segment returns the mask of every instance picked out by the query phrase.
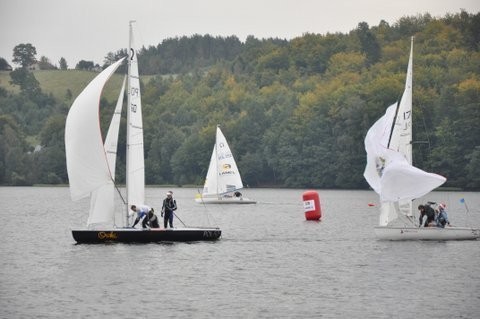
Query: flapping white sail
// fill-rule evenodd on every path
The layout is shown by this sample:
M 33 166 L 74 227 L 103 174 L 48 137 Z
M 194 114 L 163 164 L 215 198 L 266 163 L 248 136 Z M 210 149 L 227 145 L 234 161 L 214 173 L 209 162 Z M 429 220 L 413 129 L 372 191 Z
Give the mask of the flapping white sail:
M 412 93 L 413 71 L 413 38 L 410 53 L 405 88 L 401 101 L 388 107 L 385 114 L 369 129 L 365 139 L 365 147 L 367 154 L 367 164 L 363 175 L 371 187 L 379 194 L 382 204 L 379 225 L 384 226 L 395 220 L 404 216 L 412 217 L 412 200 L 423 196 L 444 183 L 446 179 L 440 175 L 429 173 L 417 168 L 412 165 Z M 411 220 L 410 217 L 403 220 Z
M 381 202 L 391 201 L 412 200 L 423 196 L 442 184 L 447 180 L 443 177 L 436 174 L 426 172 L 411 165 L 403 153 L 388 148 L 388 142 L 393 121 L 393 116 L 396 105 L 392 105 L 387 110 L 384 116 L 377 121 L 369 130 L 365 139 L 365 146 L 367 153 L 367 165 L 364 174 L 364 176 L 369 184 L 380 196 Z

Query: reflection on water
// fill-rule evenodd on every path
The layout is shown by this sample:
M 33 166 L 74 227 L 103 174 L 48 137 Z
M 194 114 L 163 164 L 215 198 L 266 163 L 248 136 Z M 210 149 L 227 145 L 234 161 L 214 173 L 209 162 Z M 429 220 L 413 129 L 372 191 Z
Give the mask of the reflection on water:
M 0 318 L 59 318 L 68 315 L 81 318 L 97 318 L 102 316 L 155 318 L 160 317 L 190 318 L 323 317 L 411 318 L 416 317 L 450 318 L 455 317 L 472 318 L 478 316 L 480 283 L 480 241 L 450 242 L 384 242 L 375 240 L 373 229 L 378 217 L 377 207 L 369 207 L 367 203 L 377 203 L 377 197 L 371 191 L 333 191 L 319 190 L 323 215 L 322 222 L 305 222 L 301 197 L 303 190 L 248 189 L 243 194 L 258 201 L 257 205 L 202 205 L 194 203 L 195 189 L 172 188 L 179 207 L 177 214 L 189 226 L 220 226 L 223 232 L 221 241 L 211 243 L 75 245 L 68 228 L 85 226 L 89 201 L 70 202 L 68 188 L 34 187 L 17 188 L 1 187 L 0 192 L 1 217 L 0 232 Z M 463 226 L 466 222 L 480 227 L 480 193 L 437 192 L 424 200 L 447 201 L 451 222 Z M 147 188 L 147 203 L 159 211 L 166 188 Z M 459 200 L 464 196 L 471 212 L 467 215 Z M 177 218 L 175 226 L 182 226 Z

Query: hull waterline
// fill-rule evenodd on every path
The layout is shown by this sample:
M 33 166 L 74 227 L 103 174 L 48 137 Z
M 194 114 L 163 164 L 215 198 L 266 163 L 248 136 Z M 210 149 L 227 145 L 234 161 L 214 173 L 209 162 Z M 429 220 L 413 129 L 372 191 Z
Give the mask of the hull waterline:
M 194 199 L 197 203 L 204 204 L 256 204 L 256 200 L 251 200 L 247 198 L 240 198 L 242 199 L 234 198 L 229 198 L 221 199 L 214 197 L 216 198 L 201 198 L 198 197 Z
M 436 241 L 449 240 L 477 240 L 480 236 L 480 229 L 476 229 L 465 227 L 448 227 L 444 228 L 432 227 L 402 227 L 378 226 L 374 228 L 377 239 L 384 240 L 404 241 L 407 240 L 432 240 Z
M 94 230 L 82 229 L 72 230 L 72 236 L 77 243 L 105 243 L 110 242 L 133 243 L 169 242 L 183 242 L 206 241 L 214 241 L 219 239 L 221 235 L 221 230 L 218 228 L 185 228 L 163 229 L 152 229 L 114 228 L 116 229 Z

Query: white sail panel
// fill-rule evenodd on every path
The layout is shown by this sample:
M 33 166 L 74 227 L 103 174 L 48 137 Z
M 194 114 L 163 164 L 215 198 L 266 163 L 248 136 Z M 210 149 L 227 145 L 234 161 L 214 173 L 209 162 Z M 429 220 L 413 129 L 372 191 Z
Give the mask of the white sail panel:
M 388 107 L 384 115 L 374 123 L 367 133 L 364 143 L 367 154 L 367 164 L 364 173 L 364 177 L 372 188 L 380 195 L 381 189 L 381 178 L 387 159 L 386 154 L 393 120 L 395 116 L 396 104 L 394 104 Z
M 412 99 L 413 91 L 412 93 L 413 71 L 413 38 L 411 47 L 404 92 L 399 104 L 395 121 L 395 125 L 392 131 L 392 135 L 389 144 L 389 148 L 398 152 L 404 155 L 409 164 L 412 164 Z
M 93 80 L 89 84 L 80 94 L 73 103 L 66 120 L 65 133 L 65 143 L 67 170 L 69 178 L 70 192 L 72 200 L 77 200 L 89 196 L 91 192 L 111 182 L 112 177 L 107 162 L 101 133 L 99 115 L 99 104 L 101 93 L 105 84 L 124 59 L 121 59 L 104 70 Z
M 395 203 L 391 202 L 382 202 L 380 207 L 379 224 L 381 226 L 385 226 L 389 224 L 391 222 L 397 219 L 399 215 L 395 206 Z
M 105 140 L 104 146 L 106 153 L 108 166 L 111 173 L 112 181 L 101 187 L 92 193 L 88 220 L 87 225 L 106 223 L 111 223 L 114 219 L 114 188 L 115 172 L 118 138 L 123 102 L 125 87 L 125 77 L 124 79 L 113 115 Z
M 138 70 L 138 66 L 137 55 L 134 44 L 133 33 L 132 27 L 130 27 L 130 40 L 128 65 L 129 69 L 128 76 L 128 90 L 127 94 L 128 98 L 127 123 L 127 171 L 126 173 L 128 206 L 135 204 L 135 205 L 144 204 L 145 196 L 144 149 L 142 111 L 141 103 L 140 82 Z
M 126 82 L 126 77 L 125 77 L 121 88 L 113 116 L 106 136 L 104 145 L 107 156 L 107 161 L 109 166 L 112 173 L 112 179 L 115 180 L 115 170 L 117 155 L 118 142 L 119 130 L 121 121 L 121 117 L 124 99 L 124 95 Z
M 407 161 L 400 153 L 398 156 L 390 159 L 390 161 L 385 168 L 381 181 L 381 186 L 380 199 L 383 201 L 390 201 L 411 200 L 422 197 L 436 188 L 443 184 L 447 180 L 444 177 L 436 174 L 426 172 L 411 165 Z
M 217 162 L 218 186 L 217 184 L 219 194 L 222 194 L 235 191 L 235 190 L 243 188 L 243 184 L 235 161 L 233 155 L 227 142 L 225 137 L 219 127 L 217 127 L 216 136 L 216 150 Z
M 215 195 L 218 193 L 217 186 L 217 167 L 216 144 L 215 144 L 213 149 L 207 174 L 203 190 L 203 195 Z
M 91 226 L 97 224 L 105 224 L 112 225 L 114 218 L 114 185 L 113 181 L 109 181 L 109 182 L 91 193 L 90 206 L 89 214 L 87 222 L 87 226 Z
M 446 179 L 439 175 L 425 172 L 409 164 L 407 160 L 403 154 L 392 150 L 385 147 L 385 141 L 390 127 L 393 120 L 395 105 L 391 105 L 387 110 L 384 116 L 377 121 L 369 130 L 365 139 L 365 146 L 367 153 L 367 164 L 365 169 L 364 176 L 371 187 L 379 194 L 382 201 L 388 201 L 411 200 L 422 196 L 444 183 Z

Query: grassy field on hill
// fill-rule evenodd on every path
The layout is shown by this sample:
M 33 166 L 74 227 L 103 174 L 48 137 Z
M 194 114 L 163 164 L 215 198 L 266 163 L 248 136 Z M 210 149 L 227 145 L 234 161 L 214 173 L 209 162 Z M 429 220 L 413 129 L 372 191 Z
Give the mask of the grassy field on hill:
M 45 93 L 52 93 L 57 100 L 62 101 L 67 100 L 67 91 L 70 90 L 72 97 L 72 102 L 86 86 L 98 73 L 90 71 L 70 70 L 41 70 L 37 71 L 33 71 L 35 78 L 39 81 L 41 89 Z M 109 102 L 115 101 L 117 100 L 123 76 L 119 74 L 114 74 L 105 87 L 103 95 Z M 0 86 L 11 92 L 18 93 L 20 89 L 16 86 L 10 84 L 11 79 L 8 71 L 0 71 Z M 150 77 L 142 78 L 142 83 Z

